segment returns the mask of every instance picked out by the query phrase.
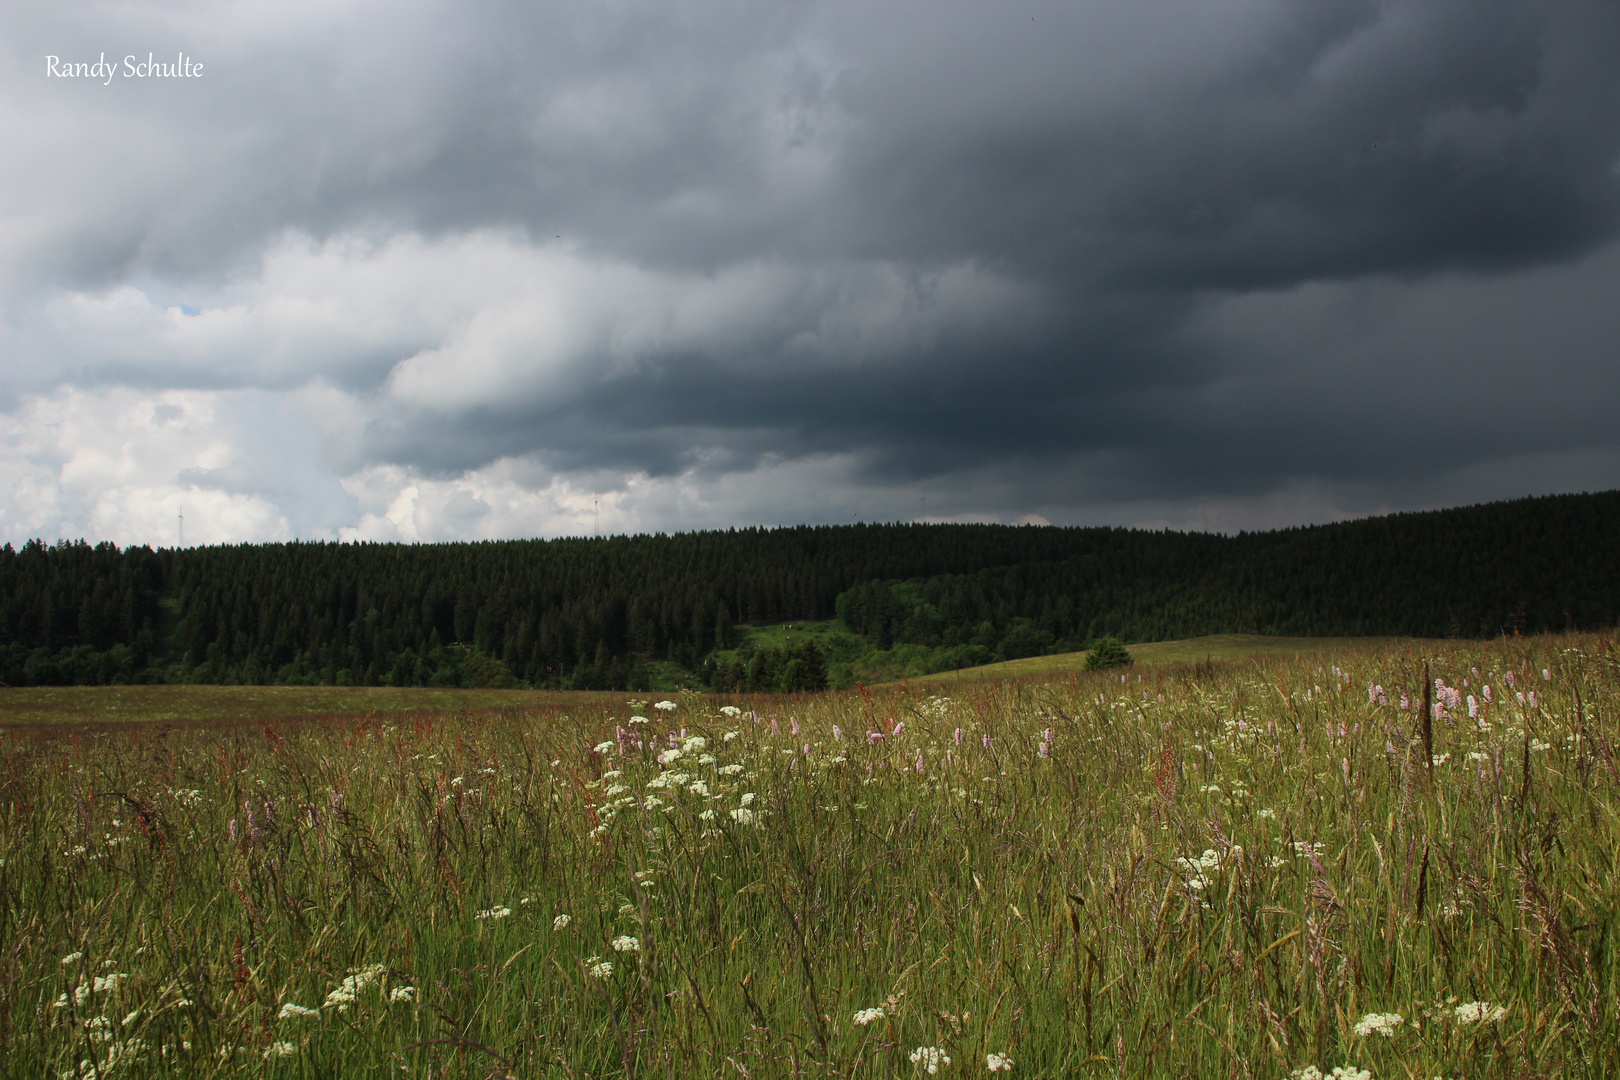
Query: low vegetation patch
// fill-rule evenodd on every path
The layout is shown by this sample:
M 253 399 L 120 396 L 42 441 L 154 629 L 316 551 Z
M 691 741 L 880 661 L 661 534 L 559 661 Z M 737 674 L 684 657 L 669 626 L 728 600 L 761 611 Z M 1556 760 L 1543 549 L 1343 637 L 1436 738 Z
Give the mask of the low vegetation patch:
M 1620 686 L 1614 638 L 1570 636 L 1101 671 L 1030 680 L 760 699 L 611 695 L 556 716 L 533 711 L 302 722 L 255 728 L 0 733 L 0 1074 L 22 1076 L 784 1076 L 1413 1077 L 1606 1077 L 1620 1074 L 1615 914 L 1620 892 L 1620 773 L 1615 762 Z

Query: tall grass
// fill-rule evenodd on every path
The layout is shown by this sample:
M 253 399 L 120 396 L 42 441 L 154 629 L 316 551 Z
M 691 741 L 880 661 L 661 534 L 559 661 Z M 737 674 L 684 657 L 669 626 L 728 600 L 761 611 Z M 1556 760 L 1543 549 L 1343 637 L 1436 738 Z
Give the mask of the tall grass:
M 1010 1076 L 1283 1077 L 1352 1068 L 1378 1078 L 1620 1076 L 1615 916 L 1620 890 L 1616 642 L 1586 635 L 1303 660 L 1261 660 L 964 687 L 953 700 L 913 688 L 790 699 L 603 704 L 588 715 L 447 715 L 438 719 L 0 739 L 0 1073 L 19 1076 L 889 1076 L 978 1074 L 1010 1061 Z M 1436 707 L 1427 762 L 1421 713 L 1426 687 Z

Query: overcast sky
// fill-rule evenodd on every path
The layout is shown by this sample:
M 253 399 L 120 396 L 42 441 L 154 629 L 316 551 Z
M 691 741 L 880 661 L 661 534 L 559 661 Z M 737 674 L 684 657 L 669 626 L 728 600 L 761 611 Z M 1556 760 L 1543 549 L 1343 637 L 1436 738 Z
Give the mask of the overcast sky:
M 1620 4 L 1337 2 L 858 3 L 154 2 L 8 3 L 0 17 L 0 540 L 76 538 L 150 544 L 194 543 L 306 538 L 424 541 L 900 519 L 1024 521 L 1239 530 L 1620 484 Z M 147 57 L 199 75 L 143 77 Z

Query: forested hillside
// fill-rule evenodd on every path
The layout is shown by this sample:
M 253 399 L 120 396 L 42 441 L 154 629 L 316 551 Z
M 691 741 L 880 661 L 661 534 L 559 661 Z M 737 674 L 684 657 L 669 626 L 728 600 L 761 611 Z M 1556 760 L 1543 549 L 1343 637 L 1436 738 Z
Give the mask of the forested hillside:
M 643 665 L 660 660 L 697 672 L 710 652 L 736 644 L 736 625 L 840 618 L 877 648 L 904 641 L 956 650 L 959 662 L 985 662 L 1078 647 L 1103 634 L 1141 642 L 1227 632 L 1323 635 L 1491 636 L 1505 631 L 1605 627 L 1620 621 L 1620 492 L 1550 497 L 1237 536 L 1127 530 L 965 525 L 860 525 L 605 538 L 425 545 L 295 543 L 161 550 L 67 543 L 0 547 L 0 678 L 11 685 L 156 681 L 631 687 L 644 680 Z

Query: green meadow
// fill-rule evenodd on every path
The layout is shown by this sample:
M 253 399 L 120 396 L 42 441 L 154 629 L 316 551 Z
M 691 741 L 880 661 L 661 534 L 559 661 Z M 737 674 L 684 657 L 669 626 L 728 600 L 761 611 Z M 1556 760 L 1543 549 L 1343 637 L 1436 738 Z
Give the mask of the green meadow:
M 1437 647 L 1440 642 L 1390 637 L 1355 637 L 1327 638 L 1266 636 L 1252 634 L 1221 634 L 1183 640 L 1134 644 L 1126 646 L 1136 665 L 1195 664 L 1266 656 L 1300 659 L 1324 655 L 1345 656 L 1364 651 L 1386 651 L 1392 648 L 1425 646 Z M 1017 678 L 1049 678 L 1084 671 L 1089 652 L 1082 651 L 1017 659 L 965 669 L 912 676 L 918 682 L 948 685 L 958 681 Z
M 0 1073 L 8 1076 L 825 1077 L 1111 1077 L 1596 1078 L 1620 1075 L 1615 914 L 1620 892 L 1620 667 L 1612 634 L 1470 641 L 1203 642 L 1101 673 L 1057 657 L 950 685 L 929 680 L 796 697 L 404 691 L 178 687 L 102 689 L 96 709 L 65 691 L 6 691 L 0 757 Z
M 489 713 L 507 710 L 534 710 L 622 700 L 624 694 L 520 690 L 316 686 L 312 687 L 234 686 L 199 684 L 151 684 L 137 685 L 0 688 L 0 725 L 117 725 L 135 723 L 228 725 L 278 723 L 283 721 L 412 713 L 441 716 L 468 712 Z
M 189 684 L 40 687 L 0 687 L 0 725 L 161 723 L 165 724 L 264 724 L 293 720 L 409 713 L 499 712 L 504 710 L 559 711 L 624 700 L 624 693 L 408 687 L 300 687 Z M 1231 634 L 1128 646 L 1139 665 L 1185 664 L 1269 655 L 1301 656 L 1386 648 L 1414 642 L 1395 638 L 1297 638 Z M 908 673 L 904 668 L 873 665 L 866 672 L 880 685 L 905 676 L 926 684 L 1013 678 L 1048 678 L 1085 670 L 1086 651 L 1021 659 L 950 672 Z M 740 628 L 745 642 L 752 647 L 790 650 L 808 637 L 834 658 L 873 652 L 835 621 Z M 682 681 L 660 667 L 653 685 L 667 692 L 680 688 Z
M 850 689 L 857 684 L 870 686 L 905 680 L 946 684 L 964 680 L 1057 676 L 1084 669 L 1088 654 L 1086 650 L 1040 655 L 952 670 L 940 668 L 940 655 L 949 651 L 900 642 L 887 649 L 876 649 L 837 620 L 736 627 L 740 647 L 716 652 L 713 659 L 721 663 L 755 650 L 770 649 L 786 654 L 807 641 L 814 641 L 826 659 L 832 685 Z M 1127 646 L 1137 664 L 1193 663 L 1268 655 L 1313 655 L 1328 649 L 1341 652 L 1415 644 L 1421 639 L 1390 637 L 1292 637 L 1251 634 L 1217 634 L 1181 640 L 1143 643 Z M 653 685 L 673 688 L 682 684 L 666 675 Z

